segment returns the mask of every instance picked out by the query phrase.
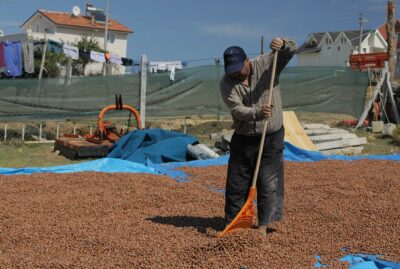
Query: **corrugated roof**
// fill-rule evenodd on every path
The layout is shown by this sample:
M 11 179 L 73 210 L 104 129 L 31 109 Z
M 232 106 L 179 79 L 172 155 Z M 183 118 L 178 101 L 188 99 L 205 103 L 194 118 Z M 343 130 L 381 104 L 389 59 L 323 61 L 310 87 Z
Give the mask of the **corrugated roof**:
M 58 12 L 42 10 L 38 10 L 31 18 L 38 12 L 44 16 L 52 22 L 57 25 L 69 26 L 74 27 L 80 27 L 90 29 L 96 29 L 105 30 L 105 24 L 96 22 L 92 25 L 92 20 L 90 16 L 84 16 L 80 15 L 78 16 L 74 16 L 71 14 L 63 12 Z M 133 30 L 113 19 L 109 17 L 109 22 L 108 29 L 112 31 L 116 31 L 128 33 L 133 33 Z

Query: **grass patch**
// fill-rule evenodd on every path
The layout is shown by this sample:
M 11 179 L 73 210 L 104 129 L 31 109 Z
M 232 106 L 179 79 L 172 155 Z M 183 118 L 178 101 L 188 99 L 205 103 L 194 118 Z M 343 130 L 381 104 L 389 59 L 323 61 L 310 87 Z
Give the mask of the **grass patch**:
M 23 143 L 14 143 L 0 144 L 0 167 L 8 167 L 12 168 L 27 167 L 40 167 L 60 165 L 76 163 L 81 161 L 72 161 L 68 159 L 63 156 L 56 155 L 53 151 L 53 144 L 21 144 Z

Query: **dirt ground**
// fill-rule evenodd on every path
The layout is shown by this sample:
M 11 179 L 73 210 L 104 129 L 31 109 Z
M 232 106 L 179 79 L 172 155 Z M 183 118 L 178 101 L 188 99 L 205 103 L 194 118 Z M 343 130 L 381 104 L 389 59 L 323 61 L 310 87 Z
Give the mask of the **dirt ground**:
M 325 161 L 314 163 L 285 163 L 286 191 L 285 219 L 282 230 L 263 239 L 254 229 L 240 231 L 224 238 L 218 238 L 218 232 L 224 228 L 223 214 L 224 195 L 216 190 L 224 188 L 226 166 L 201 168 L 184 168 L 191 182 L 179 183 L 165 176 L 138 174 L 77 173 L 73 174 L 42 174 L 11 176 L 0 176 L 0 267 L 5 268 L 259 268 L 312 268 L 316 261 L 315 256 L 320 254 L 323 262 L 334 268 L 346 268 L 347 264 L 338 262 L 338 258 L 346 255 L 340 250 L 345 247 L 352 253 L 364 252 L 374 254 L 383 254 L 392 261 L 400 261 L 399 235 L 400 225 L 400 162 L 362 160 L 353 162 Z

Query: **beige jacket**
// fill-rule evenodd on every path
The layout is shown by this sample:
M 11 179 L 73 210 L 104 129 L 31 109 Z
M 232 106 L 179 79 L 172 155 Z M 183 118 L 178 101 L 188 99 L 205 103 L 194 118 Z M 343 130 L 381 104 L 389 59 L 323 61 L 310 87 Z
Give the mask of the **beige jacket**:
M 251 65 L 250 86 L 246 86 L 241 82 L 226 75 L 221 79 L 220 86 L 220 92 L 223 99 L 230 111 L 233 119 L 233 123 L 232 128 L 239 134 L 252 136 L 262 134 L 265 119 L 262 112 L 261 106 L 268 103 L 269 90 L 269 86 L 272 70 L 272 53 L 268 53 L 250 60 Z M 268 119 L 268 127 L 267 134 L 278 131 L 283 126 L 283 119 L 281 95 L 279 84 L 279 76 L 281 72 L 293 56 L 296 50 L 296 46 L 295 42 L 289 39 L 284 39 L 285 44 L 283 49 L 280 50 L 278 55 L 272 105 L 273 104 L 272 116 Z

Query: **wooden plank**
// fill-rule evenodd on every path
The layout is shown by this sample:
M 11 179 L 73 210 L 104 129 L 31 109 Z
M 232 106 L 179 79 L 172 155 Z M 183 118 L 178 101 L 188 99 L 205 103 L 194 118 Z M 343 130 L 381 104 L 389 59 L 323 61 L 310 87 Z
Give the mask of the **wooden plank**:
M 387 74 L 388 70 L 386 66 L 383 70 L 382 68 L 382 74 L 375 88 L 374 92 L 372 96 L 369 100 L 367 104 L 366 104 L 363 112 L 359 119 L 355 128 L 357 129 L 363 125 L 364 121 L 367 117 L 370 110 L 373 105 L 373 102 L 376 98 L 378 94 L 381 90 L 382 84 L 383 86 L 384 81 L 387 76 L 384 74 Z
M 303 124 L 304 129 L 328 129 L 331 128 L 327 125 L 323 124 L 317 124 L 313 123 L 315 124 Z
M 357 146 L 362 145 L 367 143 L 367 141 L 366 137 L 358 137 L 360 138 L 355 138 L 340 140 L 336 141 L 319 143 L 315 144 L 318 149 L 321 150 L 334 149 L 348 147 L 353 146 Z
M 326 150 L 321 151 L 322 153 L 327 155 L 334 154 L 361 154 L 364 148 L 363 146 L 359 146 L 355 147 L 350 147 L 338 149 L 334 149 Z
M 346 139 L 353 138 L 357 138 L 357 136 L 356 134 L 348 133 L 340 133 L 336 134 L 329 134 L 314 136 L 310 136 L 310 138 L 314 143 L 318 141 L 332 141 Z
M 330 134 L 341 133 L 351 133 L 348 131 L 343 129 L 335 128 L 332 128 L 328 129 L 319 129 L 309 130 L 305 130 L 305 133 L 309 135 L 309 136 L 316 135 Z
M 314 151 L 318 150 L 306 133 L 298 120 L 296 114 L 292 111 L 284 111 L 283 114 L 283 122 L 285 130 L 285 141 L 286 141 L 300 148 L 308 150 L 312 150 Z

